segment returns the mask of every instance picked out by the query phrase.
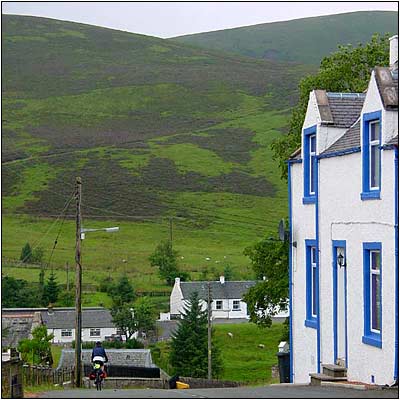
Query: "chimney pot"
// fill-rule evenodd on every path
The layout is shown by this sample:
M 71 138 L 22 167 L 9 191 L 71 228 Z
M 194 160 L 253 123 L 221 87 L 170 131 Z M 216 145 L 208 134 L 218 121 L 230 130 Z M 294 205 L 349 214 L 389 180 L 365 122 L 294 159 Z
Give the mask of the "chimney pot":
M 390 47 L 390 67 L 394 67 L 396 63 L 397 61 L 398 63 L 398 35 L 395 35 L 390 38 L 389 37 Z
M 225 277 L 224 276 L 220 276 L 220 283 L 223 284 L 225 283 Z

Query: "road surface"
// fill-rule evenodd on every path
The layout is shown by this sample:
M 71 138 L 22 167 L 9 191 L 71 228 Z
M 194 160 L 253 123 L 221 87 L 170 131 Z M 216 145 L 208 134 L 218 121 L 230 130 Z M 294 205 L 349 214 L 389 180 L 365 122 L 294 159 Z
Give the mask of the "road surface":
M 36 397 L 43 398 L 175 398 L 179 399 L 226 398 L 398 398 L 398 390 L 389 389 L 373 390 L 358 390 L 345 388 L 309 386 L 300 386 L 296 385 L 288 386 L 274 386 L 227 388 L 192 389 L 184 390 L 146 389 L 106 389 L 100 392 L 93 389 L 84 389 L 60 390 L 41 393 Z

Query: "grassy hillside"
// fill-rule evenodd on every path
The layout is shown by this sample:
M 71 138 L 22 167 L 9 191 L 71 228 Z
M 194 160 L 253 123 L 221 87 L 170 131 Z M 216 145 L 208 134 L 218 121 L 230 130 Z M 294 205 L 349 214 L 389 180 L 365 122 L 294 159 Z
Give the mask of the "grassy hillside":
M 221 50 L 254 58 L 295 62 L 318 65 L 323 57 L 328 55 L 337 48 L 338 44 L 353 44 L 364 43 L 369 40 L 374 33 L 384 33 L 388 32 L 392 34 L 398 32 L 398 13 L 387 11 L 366 11 L 301 19 L 257 25 L 177 37 L 172 39 L 178 43 L 183 43 L 216 50 Z
M 98 283 L 108 274 L 116 275 L 126 272 L 140 290 L 166 290 L 148 263 L 148 257 L 160 240 L 169 238 L 169 217 L 173 217 L 175 248 L 181 252 L 181 265 L 196 278 L 206 266 L 215 273 L 222 272 L 225 264 L 230 262 L 239 278 L 251 275 L 243 249 L 265 235 L 276 231 L 279 219 L 286 215 L 286 185 L 281 181 L 269 147 L 272 140 L 285 132 L 290 106 L 295 102 L 297 81 L 312 69 L 299 65 L 289 65 L 196 49 L 166 40 L 80 24 L 34 17 L 3 15 L 3 87 L 2 173 L 3 249 L 4 272 L 37 281 L 38 270 L 13 267 L 6 259 L 17 259 L 25 242 L 44 247 L 48 261 L 56 234 L 60 235 L 51 263 L 59 272 L 59 279 L 65 281 L 64 262 L 74 263 L 74 206 L 70 205 L 65 222 L 55 220 L 72 194 L 76 175 L 83 180 L 82 209 L 85 227 L 120 226 L 122 230 L 114 235 L 98 233 L 88 234 L 84 244 L 84 280 Z
M 214 324 L 216 341 L 221 351 L 221 356 L 224 368 L 221 379 L 241 382 L 247 384 L 260 384 L 273 383 L 273 378 L 271 378 L 271 367 L 278 364 L 278 360 L 276 356 L 278 345 L 284 333 L 284 326 L 280 323 L 275 323 L 269 328 L 261 329 L 252 323 L 242 323 L 238 324 Z M 160 342 L 151 347 L 153 360 L 159 367 L 172 374 L 173 372 L 168 360 L 170 351 L 170 345 L 168 341 Z M 233 337 L 228 336 L 228 332 L 232 333 Z M 264 348 L 258 346 L 264 344 Z

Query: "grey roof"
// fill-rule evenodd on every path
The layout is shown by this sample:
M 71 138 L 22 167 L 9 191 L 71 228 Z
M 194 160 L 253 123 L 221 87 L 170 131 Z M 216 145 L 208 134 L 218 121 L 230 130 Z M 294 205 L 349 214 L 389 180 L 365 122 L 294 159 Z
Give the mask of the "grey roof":
M 392 70 L 386 67 L 375 67 L 375 77 L 378 88 L 381 98 L 383 104 L 386 109 L 398 109 L 398 70 Z
M 211 290 L 211 297 L 214 299 L 241 299 L 246 292 L 253 286 L 258 282 L 254 281 L 225 281 L 222 285 L 219 280 L 210 282 Z M 192 293 L 197 292 L 200 298 L 206 299 L 208 295 L 208 282 L 204 281 L 198 281 L 196 282 L 181 282 L 180 285 L 183 295 L 184 299 L 188 299 Z
M 349 128 L 356 122 L 359 117 L 365 98 L 365 94 L 359 93 L 336 93 L 328 92 L 327 95 L 330 111 L 333 119 L 333 123 L 328 125 L 340 128 Z
M 71 308 L 58 309 L 54 308 L 49 314 L 49 310 L 41 312 L 42 321 L 51 329 L 75 329 L 75 309 Z M 91 308 L 87 309 L 82 309 L 82 328 L 111 328 L 115 326 L 112 322 L 112 317 L 109 310 L 102 308 Z
M 348 150 L 360 146 L 360 119 L 354 124 L 335 142 L 328 148 L 320 155 L 324 155 L 335 152 Z

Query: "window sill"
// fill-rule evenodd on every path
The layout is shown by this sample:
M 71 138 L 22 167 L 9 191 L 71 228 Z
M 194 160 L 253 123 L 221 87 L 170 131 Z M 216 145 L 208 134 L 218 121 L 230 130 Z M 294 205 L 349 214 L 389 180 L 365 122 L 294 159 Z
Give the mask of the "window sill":
M 310 328 L 317 329 L 317 321 L 316 319 L 310 320 L 312 319 L 306 319 L 304 324 L 305 326 Z
M 382 348 L 382 341 L 379 335 L 373 336 L 368 336 L 364 335 L 362 338 L 362 342 L 365 344 L 380 348 Z
M 378 190 L 376 191 L 362 192 L 360 195 L 361 200 L 369 200 L 380 199 L 380 190 Z
M 315 204 L 316 200 L 316 197 L 314 196 L 304 196 L 303 199 L 303 204 Z

